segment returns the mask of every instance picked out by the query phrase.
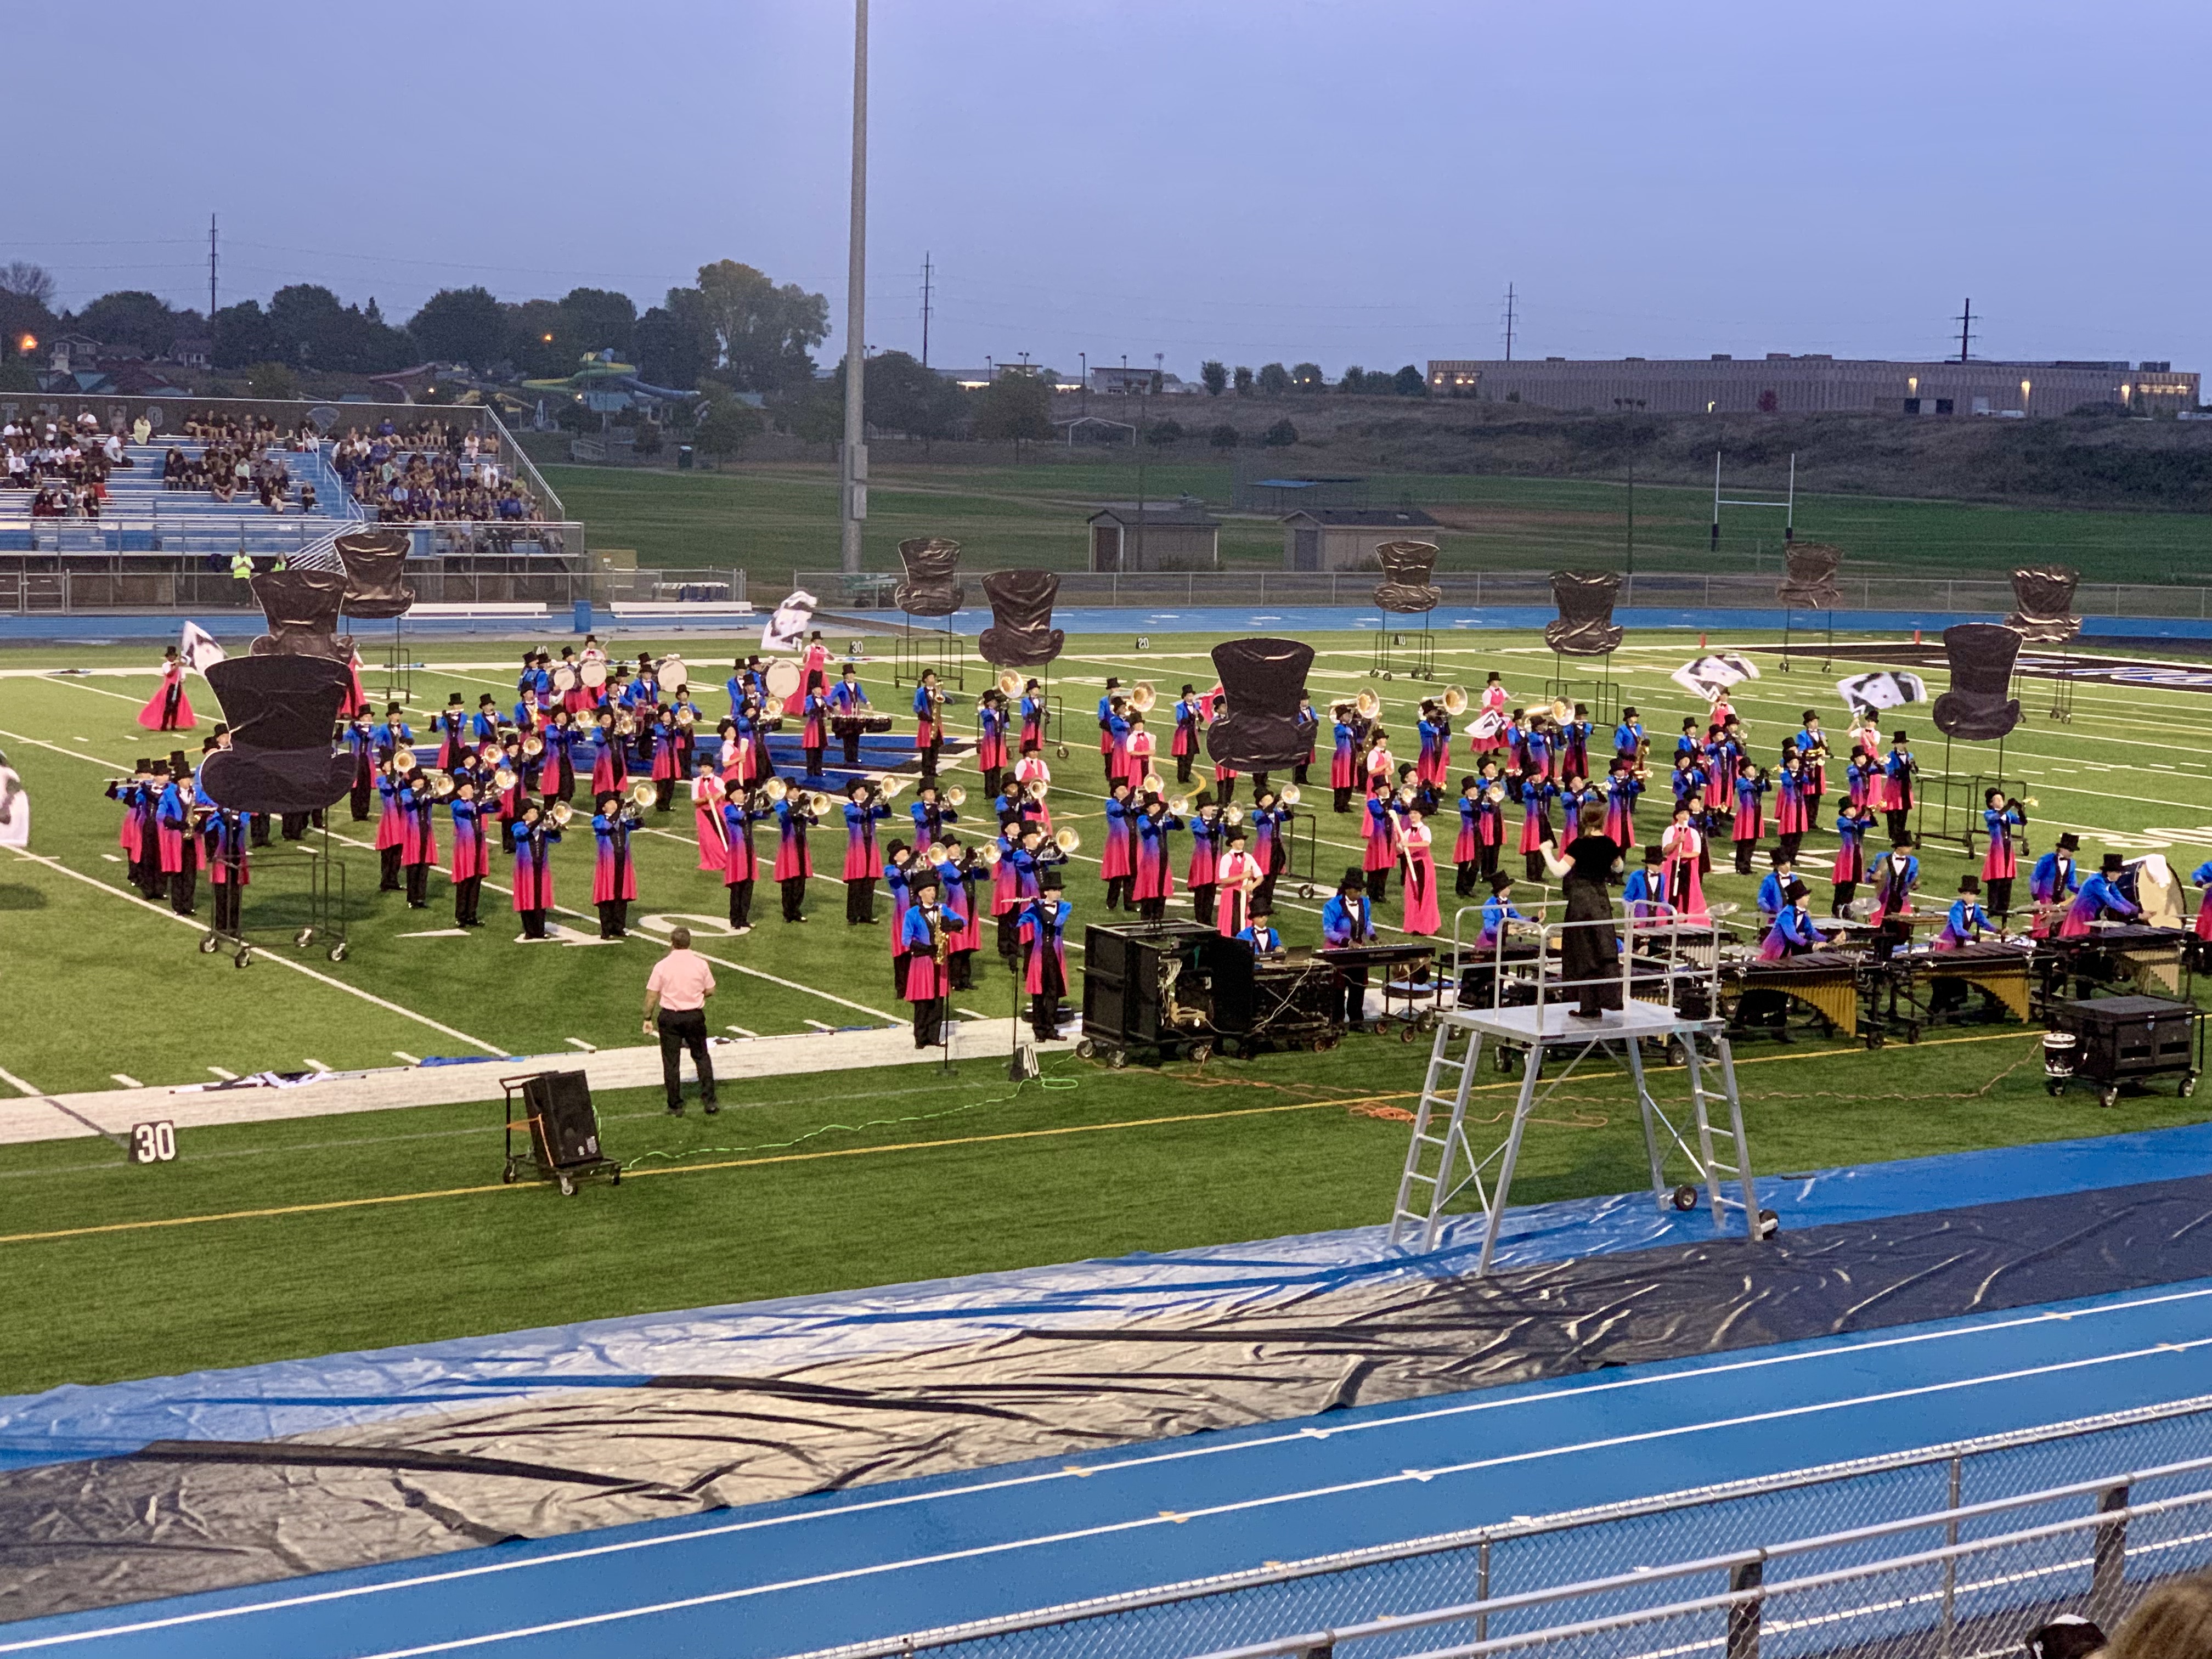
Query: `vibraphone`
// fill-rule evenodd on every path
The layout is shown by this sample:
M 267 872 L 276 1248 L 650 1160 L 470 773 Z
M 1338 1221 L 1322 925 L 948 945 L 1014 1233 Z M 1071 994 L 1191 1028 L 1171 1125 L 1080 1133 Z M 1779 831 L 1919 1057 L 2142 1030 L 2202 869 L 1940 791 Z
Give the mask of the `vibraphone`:
M 1988 1000 L 1987 1018 L 2000 1008 L 2016 1019 L 2028 1020 L 2033 1008 L 2031 975 L 2035 953 L 2026 945 L 1995 940 L 1966 943 L 1948 951 L 1927 949 L 1895 952 L 1884 969 L 1893 991 L 1886 1022 L 1904 1027 L 1910 1040 L 1917 1040 L 1921 1027 L 1967 1017 L 1963 989 L 1954 1000 L 1938 996 L 1938 988 L 1950 985 L 1970 986 L 1983 990 Z
M 2038 942 L 2035 956 L 2039 996 L 2045 1006 L 2067 997 L 2069 980 L 2081 993 L 2092 987 L 2124 985 L 2141 994 L 2189 999 L 2191 994 L 2193 931 L 2136 925 L 2100 926 L 2076 938 L 2051 937 Z
M 1760 1029 L 1745 1023 L 1758 1017 L 1759 993 L 1770 993 L 1807 1007 L 1814 1017 L 1807 1024 L 1824 1035 L 1859 1035 L 1861 982 L 1870 960 L 1863 949 L 1832 949 L 1810 951 L 1771 963 L 1754 960 L 1720 965 L 1723 1012 L 1730 1023 L 1731 1034 Z M 1764 1028 L 1785 1039 L 1790 1035 L 1785 1003 L 1782 1024 Z

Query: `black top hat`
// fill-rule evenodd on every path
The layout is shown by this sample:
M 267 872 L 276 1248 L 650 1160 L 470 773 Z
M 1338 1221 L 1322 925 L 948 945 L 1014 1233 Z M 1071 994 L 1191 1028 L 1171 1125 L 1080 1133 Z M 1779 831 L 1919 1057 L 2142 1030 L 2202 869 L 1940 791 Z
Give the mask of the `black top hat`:
M 1785 576 L 1777 589 L 1777 596 L 1785 605 L 1818 609 L 1832 607 L 1839 603 L 1841 594 L 1834 579 L 1842 558 L 1842 550 L 1829 544 L 1796 542 L 1784 549 Z
M 2020 633 L 2026 641 L 2040 644 L 2061 643 L 2079 634 L 2082 619 L 2072 611 L 2080 572 L 2065 565 L 2019 568 L 2012 572 L 2011 581 L 2015 598 L 2015 612 L 2007 619 L 2006 626 Z
M 909 891 L 918 893 L 925 890 L 933 890 L 939 886 L 939 878 L 927 865 L 917 867 L 916 872 L 908 878 Z
M 1582 656 L 1607 655 L 1620 647 L 1626 631 L 1612 623 L 1612 612 L 1621 579 L 1620 573 L 1560 570 L 1552 574 L 1551 585 L 1559 616 L 1545 628 L 1545 641 L 1557 653 Z
M 1962 893 L 1978 893 L 1980 890 L 1980 880 L 1978 875 L 1968 873 L 1961 877 L 1959 890 Z
M 1492 873 L 1489 878 L 1493 892 L 1502 892 L 1513 884 L 1514 878 L 1510 871 L 1501 869 Z
M 1304 759 L 1310 747 L 1309 732 L 1297 720 L 1297 696 L 1315 654 L 1312 646 L 1297 640 L 1256 637 L 1224 641 L 1210 652 L 1227 697 L 1227 708 L 1212 720 L 1206 733 L 1206 752 L 1217 763 L 1240 771 L 1271 770 L 1294 766 Z
M 344 611 L 352 617 L 366 619 L 390 619 L 402 616 L 415 604 L 416 592 L 404 578 L 404 565 L 412 539 L 409 532 L 391 526 L 349 532 L 337 538 L 334 545 L 345 570 Z
M 1048 870 L 1040 878 L 1040 889 L 1045 891 L 1058 891 L 1064 890 L 1064 879 L 1058 870 Z
M 335 634 L 348 582 L 343 571 L 309 568 L 295 563 L 283 569 L 256 573 L 248 583 L 267 620 L 269 631 L 253 641 L 248 650 L 254 655 L 295 655 L 350 660 L 352 640 Z
M 961 544 L 948 538 L 932 537 L 903 540 L 897 546 L 907 579 L 897 586 L 894 598 L 898 608 L 912 615 L 935 617 L 951 615 L 960 608 L 965 591 L 954 579 Z
M 1000 667 L 1026 668 L 1041 666 L 1059 656 L 1065 644 L 1065 632 L 1049 625 L 1060 578 L 1048 571 L 1024 569 L 988 572 L 981 580 L 994 613 L 994 623 L 982 631 L 977 644 L 985 661 Z
M 1347 866 L 1339 884 L 1340 891 L 1356 890 L 1364 890 L 1365 884 L 1365 875 L 1364 870 L 1357 866 Z
M 349 665 L 323 655 L 249 655 L 209 665 L 205 674 L 231 721 L 232 746 L 210 756 L 203 767 L 202 782 L 211 799 L 235 810 L 276 814 L 311 812 L 325 809 L 346 794 L 352 786 L 356 763 L 349 750 L 333 750 L 331 736 L 340 708 L 351 693 Z
M 1409 540 L 1393 540 L 1379 544 L 1375 551 L 1384 576 L 1373 592 L 1376 602 L 1383 610 L 1403 614 L 1421 614 L 1431 610 L 1442 600 L 1442 590 L 1432 584 L 1431 576 L 1439 550 L 1435 544 Z
M 2062 851 L 2079 851 L 2080 841 L 2077 834 L 2067 831 L 2060 836 L 2057 843 L 2057 849 Z
M 1809 890 L 1802 881 L 1794 878 L 1784 887 L 1784 899 L 1793 903 L 1808 896 Z
M 1944 630 L 1944 645 L 1951 672 L 1951 688 L 1936 698 L 1931 712 L 1936 728 L 1949 738 L 1991 742 L 2006 735 L 2018 724 L 2021 711 L 2018 699 L 2008 697 L 2013 670 L 2022 642 L 2021 634 L 1996 623 L 1960 623 Z
M 495 699 L 492 694 L 489 693 L 480 694 L 478 707 L 491 706 L 495 704 Z
M 1770 852 L 1770 861 L 1772 866 L 1778 868 L 1784 864 L 1794 861 L 1793 854 L 1785 848 L 1778 847 Z
M 2107 852 L 2103 856 L 2100 866 L 2101 873 L 2108 875 L 2118 873 L 2124 869 L 2125 862 L 2124 854 L 2118 852 Z

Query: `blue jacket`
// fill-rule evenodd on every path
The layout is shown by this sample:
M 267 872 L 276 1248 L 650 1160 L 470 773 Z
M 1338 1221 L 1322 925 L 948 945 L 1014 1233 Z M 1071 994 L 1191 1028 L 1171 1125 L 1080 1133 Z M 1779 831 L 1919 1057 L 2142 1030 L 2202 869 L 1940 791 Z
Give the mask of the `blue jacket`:
M 1370 901 L 1364 894 L 1358 896 L 1352 906 L 1347 906 L 1341 892 L 1328 900 L 1322 911 L 1322 931 L 1325 947 L 1336 947 L 1371 941 L 1374 936 Z

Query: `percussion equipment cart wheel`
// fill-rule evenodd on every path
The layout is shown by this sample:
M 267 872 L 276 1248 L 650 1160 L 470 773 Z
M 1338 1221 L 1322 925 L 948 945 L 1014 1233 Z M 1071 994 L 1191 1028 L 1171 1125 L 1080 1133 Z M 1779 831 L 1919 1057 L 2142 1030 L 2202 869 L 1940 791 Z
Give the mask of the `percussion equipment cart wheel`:
M 2063 1079 L 2046 1079 L 2046 1091 L 2053 1097 L 2057 1097 L 2063 1094 L 2065 1085 Z
M 199 951 L 204 954 L 212 954 L 219 949 L 221 942 L 217 935 L 211 933 L 203 938 L 199 944 Z
M 1188 1052 L 1188 1058 L 1192 1064 L 1202 1066 L 1212 1057 L 1213 1047 L 1210 1042 L 1200 1042 L 1193 1045 Z
M 1105 1062 L 1109 1069 L 1116 1070 L 1125 1069 L 1127 1063 L 1127 1055 L 1125 1050 L 1117 1048 L 1108 1051 Z
M 502 1174 L 502 1183 L 512 1184 L 517 1181 L 519 1173 L 518 1164 L 514 1158 L 507 1158 L 505 1163 Z
M 1675 1212 L 1691 1212 L 1698 1208 L 1700 1196 L 1699 1190 L 1695 1185 L 1686 1183 L 1676 1187 L 1671 1196 L 1671 1202 Z
M 2184 1074 L 2178 1086 L 2178 1097 L 2186 1099 L 2193 1097 L 2196 1091 L 2199 1074 L 2192 1071 Z
M 1087 1060 L 1094 1058 L 1097 1053 L 1097 1044 L 1088 1037 L 1079 1038 L 1074 1048 L 1078 1058 Z
M 2109 1109 L 2116 1106 L 2119 1097 L 2119 1088 L 2116 1085 L 2108 1085 L 2100 1091 L 2099 1097 L 2100 1106 Z
M 252 961 L 252 952 L 250 947 L 241 946 L 236 952 L 234 958 L 234 967 L 242 969 L 249 966 Z
M 295 938 L 295 944 L 296 948 L 305 949 L 311 944 L 314 935 L 314 930 L 312 926 L 301 928 Z
M 559 1178 L 559 1188 L 563 1197 L 572 1197 L 576 1194 L 578 1188 L 575 1181 L 569 1175 L 562 1174 Z
M 348 948 L 345 943 L 341 942 L 332 947 L 328 953 L 328 959 L 333 963 L 342 963 L 347 958 Z

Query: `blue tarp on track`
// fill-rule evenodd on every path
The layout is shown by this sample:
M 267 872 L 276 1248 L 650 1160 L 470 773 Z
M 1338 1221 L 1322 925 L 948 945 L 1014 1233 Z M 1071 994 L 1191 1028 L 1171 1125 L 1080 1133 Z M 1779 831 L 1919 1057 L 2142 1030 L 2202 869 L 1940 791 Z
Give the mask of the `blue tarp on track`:
M 1478 1218 L 1454 1218 L 1437 1252 L 1420 1256 L 1389 1246 L 1382 1228 L 1360 1229 L 717 1308 L 626 1317 L 483 1337 L 0 1399 L 0 1467 L 21 1467 L 132 1451 L 156 1439 L 258 1441 L 577 1389 L 619 1388 L 673 1374 L 752 1373 L 862 1354 L 934 1348 L 1036 1328 L 1086 1327 L 1176 1312 L 1221 1316 L 1312 1291 L 1460 1275 L 1471 1270 L 1480 1243 Z M 2002 1148 L 1765 1179 L 1759 1198 L 1793 1229 L 2212 1175 L 2212 1123 L 2126 1135 Z M 1696 1242 L 1715 1237 L 1709 1212 L 1659 1212 L 1650 1194 L 1632 1193 L 1513 1210 L 1497 1259 L 1506 1267 Z

